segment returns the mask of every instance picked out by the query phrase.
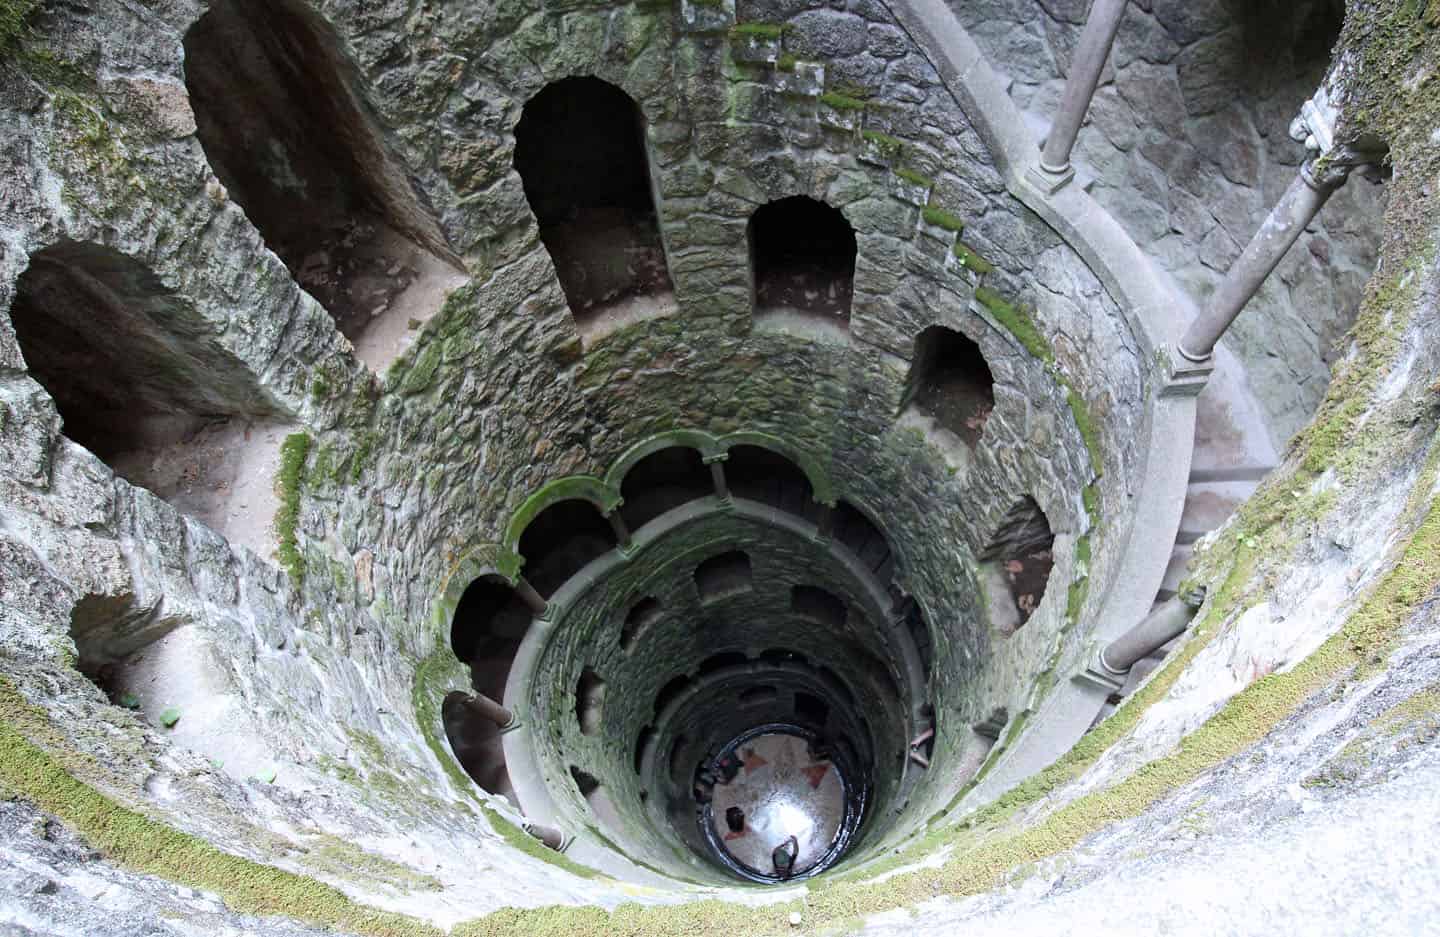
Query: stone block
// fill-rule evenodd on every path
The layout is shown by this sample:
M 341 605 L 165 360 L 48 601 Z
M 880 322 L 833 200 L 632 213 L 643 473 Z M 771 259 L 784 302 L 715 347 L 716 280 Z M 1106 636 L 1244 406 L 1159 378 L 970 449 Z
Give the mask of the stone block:
M 807 97 L 819 97 L 824 90 L 825 78 L 825 67 L 822 63 L 796 61 L 789 70 L 776 68 L 771 86 L 779 93 L 792 96 Z
M 735 0 L 681 0 L 681 20 L 682 32 L 690 34 L 718 33 L 727 32 L 736 23 Z

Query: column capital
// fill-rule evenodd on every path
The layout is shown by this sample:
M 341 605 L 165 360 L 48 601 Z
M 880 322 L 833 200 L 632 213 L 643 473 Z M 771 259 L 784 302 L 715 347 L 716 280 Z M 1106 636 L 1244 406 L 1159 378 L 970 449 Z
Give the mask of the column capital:
M 1305 102 L 1288 129 L 1290 137 L 1306 146 L 1307 156 L 1300 173 L 1308 186 L 1317 191 L 1333 191 L 1342 186 L 1355 170 L 1372 181 L 1379 181 L 1386 148 L 1379 140 L 1341 140 L 1336 136 L 1340 116 L 1338 107 L 1331 97 L 1328 84 L 1322 85 L 1313 96 Z

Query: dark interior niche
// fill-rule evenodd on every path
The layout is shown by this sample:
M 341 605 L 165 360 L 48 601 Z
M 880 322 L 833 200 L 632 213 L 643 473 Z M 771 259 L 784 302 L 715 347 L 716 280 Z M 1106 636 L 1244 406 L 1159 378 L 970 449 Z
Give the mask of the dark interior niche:
M 654 747 L 656 736 L 656 728 L 652 725 L 646 725 L 640 732 L 636 740 L 633 764 L 634 770 L 637 775 L 641 774 L 644 763 L 649 756 Z
M 791 649 L 781 648 L 770 648 L 761 652 L 757 657 L 761 662 L 775 664 L 794 664 L 804 667 L 808 666 L 808 658 L 804 655 Z
M 662 606 L 655 597 L 646 597 L 633 604 L 622 627 L 620 638 L 621 649 L 627 652 L 633 648 L 635 643 L 649 626 L 659 620 L 662 614 Z
M 905 626 L 920 659 L 925 679 L 929 680 L 933 659 L 933 645 L 929 626 L 920 605 L 913 599 L 907 599 L 904 606 L 903 619 Z
M 980 561 L 990 567 L 988 575 L 1002 577 L 1007 586 L 1018 619 L 1011 624 L 1004 617 L 992 614 L 1002 635 L 1010 633 L 1025 623 L 1043 598 L 1053 566 L 1053 535 L 1047 517 L 1032 497 L 1025 496 L 1008 510 L 987 545 L 977 556 Z
M 894 559 L 888 540 L 880 528 L 864 513 L 848 502 L 840 501 L 834 509 L 833 540 L 848 549 L 884 583 L 888 584 L 894 576 Z
M 794 698 L 794 710 L 797 720 L 802 724 L 819 729 L 825 726 L 829 717 L 829 705 L 819 697 L 809 693 L 801 692 L 796 692 Z
M 791 589 L 791 610 L 798 615 L 837 630 L 844 627 L 847 615 L 846 604 L 839 598 L 825 589 L 807 585 L 796 585 Z
M 754 211 L 747 228 L 754 283 L 754 302 L 757 313 L 785 311 L 819 315 L 839 326 L 848 326 L 853 298 L 853 282 L 857 248 L 854 230 L 841 212 L 823 202 L 804 196 L 792 196 L 767 203 Z
M 730 491 L 736 497 L 758 501 L 805 519 L 814 520 L 818 515 L 818 509 L 813 499 L 813 488 L 808 477 L 802 469 L 788 458 L 763 447 L 750 445 L 736 445 L 729 449 L 723 468 Z
M 994 406 L 993 375 L 977 344 L 959 332 L 940 326 L 930 326 L 917 337 L 906 395 L 908 403 L 939 426 L 958 437 L 972 449 L 978 444 L 986 421 Z
M 641 110 L 629 95 L 614 85 L 593 77 L 569 77 L 549 84 L 525 104 L 516 131 L 514 164 L 577 325 L 583 325 L 608 306 L 629 298 L 670 293 L 671 287 L 652 191 Z
M 726 669 L 743 665 L 748 661 L 744 652 L 732 651 L 712 655 L 701 662 L 697 671 L 698 675 L 705 676 Z
M 246 367 L 218 344 L 212 327 L 143 264 L 108 247 L 66 241 L 34 253 L 17 284 L 9 315 L 29 372 L 53 398 L 69 438 L 88 449 L 121 476 L 200 517 L 211 476 L 224 470 L 222 453 L 196 446 L 228 421 L 273 418 L 279 413 Z
M 667 769 L 669 777 L 672 783 L 680 784 L 685 778 L 684 759 L 688 741 L 687 737 L 682 734 L 676 736 L 673 740 L 667 760 Z
M 533 613 L 508 583 L 498 576 L 486 576 L 473 581 L 462 595 L 452 619 L 451 646 L 456 657 L 471 668 L 472 687 L 497 702 L 503 702 L 508 675 L 516 653 L 532 620 Z
M 442 703 L 441 712 L 443 727 L 452 750 L 461 766 L 476 784 L 489 793 L 505 797 L 518 806 L 518 801 L 507 769 L 500 730 L 494 722 L 473 711 L 467 704 L 468 694 L 456 691 L 447 695 Z
M 600 729 L 603 717 L 603 706 L 606 689 L 606 683 L 590 666 L 585 666 L 578 680 L 575 694 L 577 723 L 583 735 L 593 735 Z
M 749 706 L 772 702 L 778 697 L 778 691 L 774 685 L 758 685 L 749 687 L 738 694 L 738 702 L 743 706 Z
M 684 673 L 672 678 L 658 691 L 653 704 L 653 711 L 658 716 L 685 691 L 691 681 L 690 677 Z
M 438 308 L 439 296 L 399 298 L 416 281 L 451 280 L 461 268 L 430 214 L 424 210 L 404 168 L 379 135 L 377 122 L 359 92 L 360 79 L 336 32 L 305 4 L 294 0 L 217 0 L 184 36 L 186 81 L 200 142 L 218 178 L 301 285 L 329 311 L 340 331 L 357 344 L 363 333 L 388 313 L 401 320 L 401 335 L 410 318 L 426 318 Z
M 739 551 L 731 551 L 708 559 L 697 566 L 694 575 L 701 601 L 713 601 L 750 590 L 753 586 L 751 563 L 748 555 Z
M 629 469 L 622 482 L 621 491 L 624 500 L 620 508 L 622 519 L 633 532 L 664 512 L 715 493 L 709 469 L 703 462 L 699 452 L 691 448 L 677 446 L 663 449 L 646 456 Z
M 588 801 L 600 790 L 601 784 L 594 776 L 571 764 L 569 771 L 579 793 Z
M 570 499 L 552 504 L 532 519 L 520 537 L 517 551 L 524 558 L 524 577 L 546 599 L 568 579 L 586 565 L 617 545 L 614 529 L 593 503 L 577 499 Z

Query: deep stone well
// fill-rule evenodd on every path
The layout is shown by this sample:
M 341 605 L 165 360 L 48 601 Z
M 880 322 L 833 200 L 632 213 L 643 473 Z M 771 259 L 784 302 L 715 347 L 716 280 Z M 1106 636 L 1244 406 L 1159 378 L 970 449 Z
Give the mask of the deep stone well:
M 1027 182 L 1088 12 L 1080 0 L 593 3 L 182 2 L 149 7 L 0 0 L 0 859 L 0 921 L 18 933 L 775 933 L 1073 928 L 1077 908 L 1133 926 L 1194 918 L 1206 932 L 1417 930 L 1436 910 L 1435 816 L 1396 806 L 1435 800 L 1440 564 L 1436 208 L 1440 11 L 1413 1 L 1130 3 L 1077 147 L 1078 180 L 1049 193 Z M 858 797 L 844 847 L 816 877 L 762 890 L 731 875 L 695 821 L 698 781 L 728 740 L 762 724 L 789 726 L 832 752 Z M 1323 81 L 1337 108 L 1334 143 L 1387 149 L 1382 187 L 1349 183 L 1225 336 L 1215 375 L 1176 369 L 1173 345 L 1308 155 L 1285 131 Z M 1096 671 L 1097 652 L 1173 594 L 1204 599 L 1188 632 L 1117 677 Z M 1364 864 L 1324 835 L 1394 807 L 1412 822 L 1375 824 Z M 1216 899 L 1204 873 L 1229 861 L 1257 871 Z

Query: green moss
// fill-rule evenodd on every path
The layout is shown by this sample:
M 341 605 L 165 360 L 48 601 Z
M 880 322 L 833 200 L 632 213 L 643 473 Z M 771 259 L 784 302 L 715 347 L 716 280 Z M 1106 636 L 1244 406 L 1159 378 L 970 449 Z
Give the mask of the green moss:
M 937 206 L 927 205 L 922 211 L 922 217 L 927 224 L 957 233 L 963 231 L 965 224 L 959 217 Z
M 866 105 L 863 100 L 833 91 L 827 91 L 819 96 L 819 103 L 838 111 L 862 111 Z
M 883 158 L 889 160 L 898 159 L 904 148 L 903 141 L 891 136 L 872 130 L 864 130 L 861 135 L 863 140 Z
M 975 273 L 982 275 L 990 273 L 994 268 L 992 264 L 977 254 L 966 244 L 957 241 L 951 250 L 963 266 Z
M 410 360 L 408 370 L 401 372 L 405 375 L 399 386 L 399 393 L 406 396 L 417 394 L 427 389 L 433 381 L 436 372 L 442 360 L 443 344 L 437 341 L 432 341 L 414 358 Z
M 747 23 L 739 23 L 731 28 L 730 35 L 732 39 L 778 40 L 792 28 L 789 24 L 778 24 L 758 22 L 751 22 Z
M 301 862 L 316 872 L 334 877 L 386 885 L 405 891 L 437 891 L 443 888 L 442 882 L 433 876 L 421 873 L 408 866 L 364 850 L 350 842 L 336 837 L 325 835 L 308 841 Z
M 1098 427 L 1090 412 L 1086 401 L 1068 381 L 1064 381 L 1067 403 L 1089 454 L 1092 468 L 1097 477 L 1103 473 L 1103 455 Z
M 874 92 L 864 86 L 843 80 L 830 82 L 827 86 L 828 91 L 850 98 L 861 101 L 868 101 L 874 97 Z
M 790 53 L 783 53 L 777 59 L 775 66 L 777 70 L 787 72 L 793 72 L 798 62 L 797 57 Z
M 442 937 L 443 932 L 418 920 L 358 904 L 336 889 L 309 878 L 235 856 L 123 806 L 71 775 L 35 738 L 50 748 L 61 745 L 60 737 L 44 713 L 27 703 L 8 680 L 0 678 L 0 783 L 58 819 L 109 860 L 131 870 L 218 894 L 233 914 L 284 915 L 327 927 L 377 937 Z
M 8 56 L 11 49 L 15 46 L 28 34 L 30 17 L 40 8 L 40 0 L 0 0 L 0 55 Z
M 909 184 L 926 189 L 932 188 L 934 184 L 933 180 L 909 168 L 901 167 L 893 170 L 895 175 Z
M 1028 312 L 1021 307 L 1013 305 L 1005 300 L 992 289 L 983 286 L 976 289 L 975 298 L 1001 326 L 1011 333 L 1030 354 L 1041 361 L 1054 362 L 1054 354 L 1049 344 Z
M 1100 515 L 1099 490 L 1097 485 L 1093 483 L 1082 489 L 1082 503 L 1091 523 L 1092 528 L 1098 526 Z
M 310 395 L 312 399 L 318 402 L 328 398 L 331 392 L 331 387 L 327 379 L 322 376 L 317 376 L 312 382 L 310 388 Z
M 305 466 L 311 443 L 309 434 L 295 433 L 286 437 L 280 449 L 280 466 L 276 481 L 276 490 L 280 503 L 275 516 L 275 525 L 278 541 L 278 555 L 280 564 L 297 584 L 304 579 L 304 561 L 299 549 L 297 536 L 302 484 L 304 480 Z
M 368 430 L 361 434 L 355 450 L 351 455 L 349 463 L 349 475 L 351 482 L 358 482 L 363 472 L 367 468 L 379 442 L 379 433 L 373 430 Z

